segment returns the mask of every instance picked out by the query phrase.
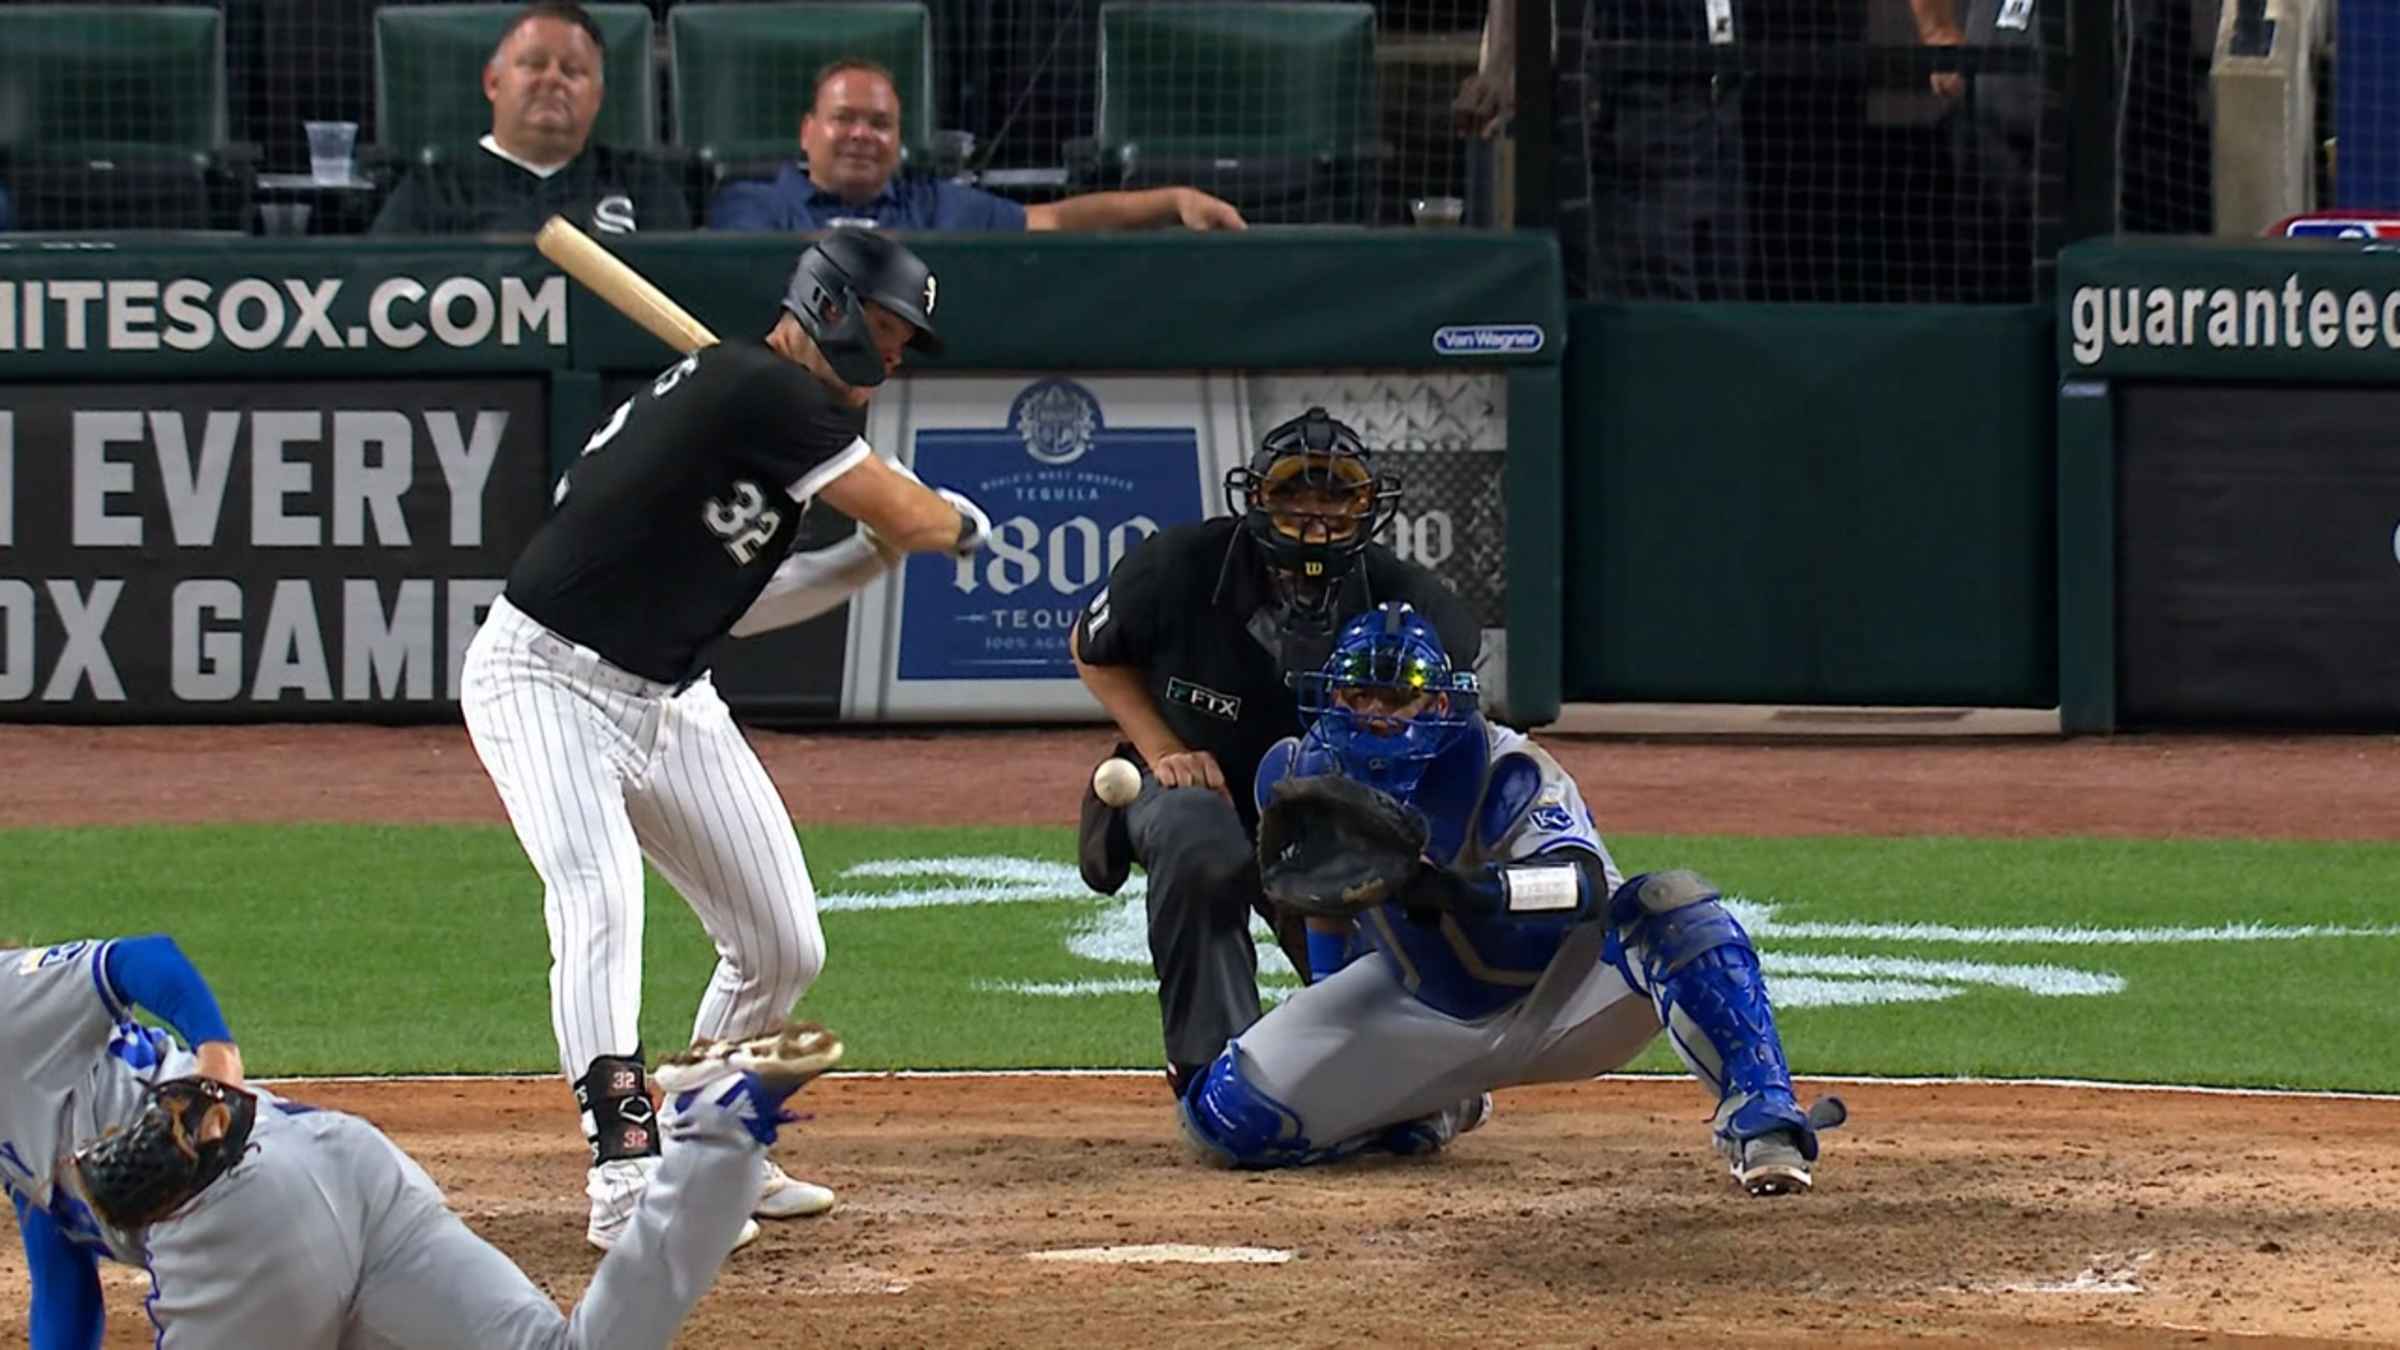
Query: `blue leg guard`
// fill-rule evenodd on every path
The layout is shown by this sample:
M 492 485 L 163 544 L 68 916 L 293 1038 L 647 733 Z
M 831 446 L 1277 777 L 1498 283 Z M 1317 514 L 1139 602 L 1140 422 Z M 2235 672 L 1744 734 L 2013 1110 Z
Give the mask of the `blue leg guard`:
M 1257 1089 L 1241 1076 L 1237 1052 L 1230 1046 L 1201 1074 L 1196 1076 L 1178 1103 L 1180 1124 L 1188 1141 L 1209 1161 L 1238 1169 L 1268 1169 L 1314 1165 L 1373 1151 L 1412 1156 L 1437 1152 L 1458 1136 L 1482 1125 L 1491 1113 L 1491 1094 L 1483 1093 L 1427 1117 L 1373 1130 L 1362 1136 L 1321 1146 L 1310 1141 L 1296 1112 Z
M 1804 1158 L 1817 1157 L 1816 1125 L 1797 1104 L 1763 976 L 1752 943 L 1712 886 L 1693 872 L 1674 871 L 1637 876 L 1627 881 L 1611 900 L 1610 958 L 1631 978 L 1626 956 L 1638 953 L 1641 963 L 1639 984 L 1650 992 L 1662 1022 L 1688 1065 L 1720 1095 L 1719 1135 L 1737 1142 L 1779 1131 L 1791 1131 Z M 1688 1043 L 1687 1026 L 1705 1042 L 1705 1046 Z
M 1707 1039 L 1721 1066 L 1720 1099 L 1741 1104 L 1719 1123 L 1719 1132 L 1739 1141 L 1781 1130 L 1795 1131 L 1803 1157 L 1813 1160 L 1817 1154 L 1816 1131 L 1808 1115 L 1798 1107 L 1764 982 L 1745 934 L 1738 945 L 1708 951 L 1655 985 L 1663 1022 L 1670 1008 L 1680 1012 Z
M 1260 1169 L 1299 1166 L 1339 1156 L 1338 1152 L 1311 1145 L 1297 1113 L 1251 1086 L 1240 1074 L 1236 1050 L 1230 1045 L 1187 1086 L 1177 1108 L 1186 1138 L 1209 1160 L 1228 1167 Z

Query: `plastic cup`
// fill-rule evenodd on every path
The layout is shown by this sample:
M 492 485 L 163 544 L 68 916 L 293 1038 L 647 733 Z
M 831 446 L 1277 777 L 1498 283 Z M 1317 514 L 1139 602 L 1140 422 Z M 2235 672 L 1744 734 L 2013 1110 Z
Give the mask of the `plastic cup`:
M 304 125 L 309 147 L 312 179 L 320 183 L 347 183 L 353 178 L 353 155 L 358 123 L 346 121 L 306 121 Z
M 258 205 L 262 234 L 272 236 L 296 236 L 308 234 L 311 206 L 305 202 L 266 202 Z

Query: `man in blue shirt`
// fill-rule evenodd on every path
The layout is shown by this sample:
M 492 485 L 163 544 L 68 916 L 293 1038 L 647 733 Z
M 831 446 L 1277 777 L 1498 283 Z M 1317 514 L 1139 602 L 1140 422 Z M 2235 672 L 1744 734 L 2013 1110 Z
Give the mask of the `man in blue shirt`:
M 901 151 L 901 104 L 890 71 L 871 61 L 844 58 L 819 71 L 812 103 L 800 126 L 806 164 L 785 163 L 773 181 L 737 181 L 720 188 L 708 210 L 708 228 L 723 230 L 812 231 L 844 225 L 923 230 L 1083 230 L 1136 228 L 1177 224 L 1193 230 L 1246 229 L 1241 213 L 1223 200 L 1189 187 L 1094 193 L 1028 206 L 955 182 L 921 176 L 897 177 Z

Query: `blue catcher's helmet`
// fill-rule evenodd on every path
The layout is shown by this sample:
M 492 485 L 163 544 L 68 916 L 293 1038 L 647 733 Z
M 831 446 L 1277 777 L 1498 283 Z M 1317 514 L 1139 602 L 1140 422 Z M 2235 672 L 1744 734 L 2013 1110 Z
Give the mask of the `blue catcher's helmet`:
M 1479 726 L 1478 683 L 1474 672 L 1454 670 L 1437 631 L 1410 604 L 1386 602 L 1345 624 L 1323 668 L 1297 677 L 1299 701 L 1310 745 L 1330 757 L 1344 775 L 1406 800 L 1414 793 L 1431 762 Z

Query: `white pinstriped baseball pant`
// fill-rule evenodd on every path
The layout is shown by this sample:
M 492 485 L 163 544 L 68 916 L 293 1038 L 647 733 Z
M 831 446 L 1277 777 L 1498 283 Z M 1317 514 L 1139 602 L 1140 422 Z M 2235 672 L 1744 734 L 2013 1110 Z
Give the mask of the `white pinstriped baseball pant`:
M 694 1037 L 752 1037 L 775 1028 L 823 969 L 825 946 L 812 883 L 790 818 L 769 776 L 706 676 L 680 691 L 622 670 L 544 627 L 504 599 L 497 600 L 466 652 L 460 696 L 471 740 L 545 889 L 544 914 L 550 940 L 552 1015 L 562 1071 L 571 1083 L 600 1055 L 629 1056 L 636 1050 L 641 999 L 644 857 L 693 907 L 720 957 L 694 1018 Z

